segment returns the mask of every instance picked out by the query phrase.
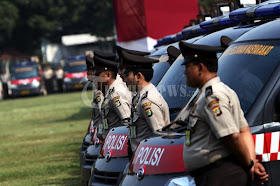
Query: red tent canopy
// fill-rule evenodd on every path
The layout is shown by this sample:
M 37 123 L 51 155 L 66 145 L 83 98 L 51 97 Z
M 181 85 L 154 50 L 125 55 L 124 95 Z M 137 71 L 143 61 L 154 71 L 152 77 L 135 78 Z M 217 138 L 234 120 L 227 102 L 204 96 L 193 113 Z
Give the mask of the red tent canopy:
M 182 30 L 184 26 L 189 24 L 190 19 L 195 19 L 199 11 L 198 4 L 198 0 L 171 0 L 173 1 L 165 0 L 114 0 L 114 6 L 115 16 L 117 31 L 118 42 L 122 42 L 126 41 L 135 40 L 146 37 L 150 37 L 154 39 L 158 39 L 168 35 L 176 33 Z

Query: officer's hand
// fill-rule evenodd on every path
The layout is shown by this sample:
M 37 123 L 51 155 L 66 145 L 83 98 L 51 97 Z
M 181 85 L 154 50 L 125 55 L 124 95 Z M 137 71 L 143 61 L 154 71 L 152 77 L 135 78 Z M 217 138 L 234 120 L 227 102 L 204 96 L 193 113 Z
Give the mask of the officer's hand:
M 249 170 L 249 174 L 252 182 L 253 180 L 254 182 L 255 177 L 254 179 L 255 173 L 255 163 L 252 168 Z
M 258 184 L 262 184 L 263 186 L 264 182 L 268 181 L 268 179 L 269 175 L 266 173 L 265 169 L 262 164 L 257 161 L 256 162 L 254 168 L 255 169 L 254 172 L 255 176 L 254 174 L 254 182 Z

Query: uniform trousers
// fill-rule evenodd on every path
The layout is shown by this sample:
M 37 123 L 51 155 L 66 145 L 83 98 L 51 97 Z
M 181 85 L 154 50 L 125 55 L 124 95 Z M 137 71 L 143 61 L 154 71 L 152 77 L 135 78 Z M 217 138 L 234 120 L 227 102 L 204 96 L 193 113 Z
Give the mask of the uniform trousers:
M 194 171 L 190 173 L 192 177 L 194 177 L 196 184 L 196 186 L 246 186 L 250 185 L 249 177 L 248 175 L 235 159 L 231 156 L 217 161 L 211 164 Z

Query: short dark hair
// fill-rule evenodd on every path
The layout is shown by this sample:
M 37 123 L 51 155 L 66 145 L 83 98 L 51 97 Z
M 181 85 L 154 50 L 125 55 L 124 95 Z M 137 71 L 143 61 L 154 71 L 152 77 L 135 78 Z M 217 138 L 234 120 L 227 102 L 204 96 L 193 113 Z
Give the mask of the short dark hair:
M 199 65 L 197 64 L 202 63 L 206 66 L 210 73 L 211 72 L 217 72 L 218 70 L 218 59 L 200 59 L 202 60 L 194 61 L 193 62 L 195 65 Z
M 153 74 L 154 70 L 152 69 L 140 69 L 138 70 L 134 70 L 133 72 L 135 76 L 138 72 L 139 72 L 143 74 L 145 81 L 149 82 L 153 78 Z
M 116 79 L 117 75 L 117 72 L 111 71 L 110 71 L 112 75 L 112 78 L 115 79 Z

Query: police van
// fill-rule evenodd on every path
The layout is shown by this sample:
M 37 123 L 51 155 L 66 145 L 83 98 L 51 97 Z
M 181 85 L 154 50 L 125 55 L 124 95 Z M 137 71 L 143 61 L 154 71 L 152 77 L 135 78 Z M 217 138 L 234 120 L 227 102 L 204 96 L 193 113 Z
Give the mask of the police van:
M 241 106 L 252 131 L 255 144 L 256 156 L 259 161 L 264 165 L 270 177 L 267 185 L 279 185 L 280 180 L 278 175 L 280 142 L 279 134 L 280 114 L 280 72 L 279 51 L 280 44 L 279 42 L 280 20 L 275 20 L 256 27 L 242 35 L 231 44 L 219 59 L 219 70 L 218 74 L 222 82 L 230 86 L 237 94 L 240 100 Z M 151 138 L 141 142 L 136 152 L 129 171 L 121 185 L 150 185 L 154 184 L 165 185 L 177 183 L 183 178 L 183 171 L 188 169 L 183 164 L 182 151 L 184 139 L 184 133 L 180 133 L 187 129 L 183 126 L 166 132 L 162 132 L 160 137 Z M 279 13 L 272 10 L 278 10 L 280 4 L 271 4 L 265 7 L 261 7 L 265 10 L 260 11 L 261 5 L 259 8 L 255 7 L 255 15 L 262 19 L 269 19 L 275 16 L 279 17 Z M 181 119 L 180 113 L 175 120 Z M 170 164 L 170 158 L 175 160 Z M 202 40 L 198 40 L 197 44 L 202 42 Z M 232 15 L 237 15 L 235 11 Z
M 64 80 L 63 78 L 64 85 L 64 89 L 65 91 L 81 89 L 84 87 L 85 83 L 87 83 L 87 79 L 85 58 L 84 56 L 76 56 L 72 57 L 69 57 L 66 62 L 64 68 Z
M 24 61 L 26 62 L 21 62 L 13 64 L 11 67 L 11 79 L 10 84 L 11 96 L 13 97 L 31 95 L 37 95 L 41 94 L 41 76 L 38 63 L 36 63 L 32 61 Z

